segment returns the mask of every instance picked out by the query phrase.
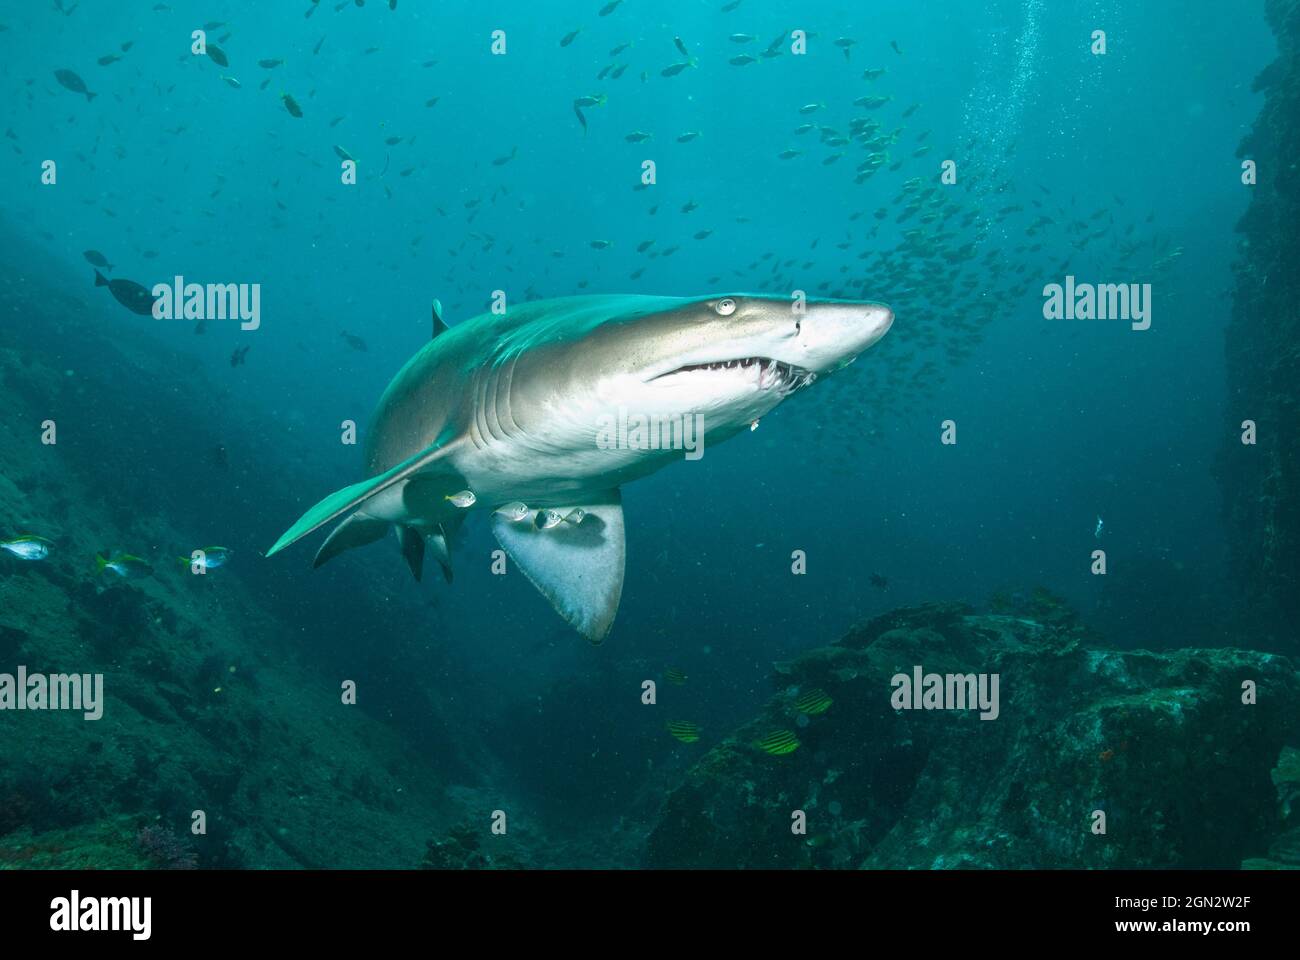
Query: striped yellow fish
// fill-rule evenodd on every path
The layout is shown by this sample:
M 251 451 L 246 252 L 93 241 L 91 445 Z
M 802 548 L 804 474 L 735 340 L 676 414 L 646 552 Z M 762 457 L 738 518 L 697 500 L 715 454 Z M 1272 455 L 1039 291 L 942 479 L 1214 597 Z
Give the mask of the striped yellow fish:
M 683 743 L 694 743 L 700 739 L 700 727 L 693 723 L 686 721 L 675 720 L 668 722 L 667 729 L 672 736 Z
M 803 692 L 794 699 L 794 706 L 799 712 L 811 716 L 816 716 L 826 712 L 833 703 L 833 699 L 823 690 L 819 688 L 815 688 Z
M 790 754 L 801 746 L 794 733 L 788 730 L 777 730 L 766 734 L 754 743 L 756 747 L 772 755 L 778 756 Z

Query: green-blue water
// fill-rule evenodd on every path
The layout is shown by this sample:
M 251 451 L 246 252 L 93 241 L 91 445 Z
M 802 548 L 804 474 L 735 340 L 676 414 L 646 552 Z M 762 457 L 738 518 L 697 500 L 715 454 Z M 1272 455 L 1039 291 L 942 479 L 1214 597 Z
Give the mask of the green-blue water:
M 1043 586 L 1109 649 L 1245 648 L 1295 652 L 1285 630 L 1242 636 L 1234 607 L 1219 458 L 1244 414 L 1231 406 L 1223 355 L 1241 218 L 1252 198 L 1237 150 L 1265 102 L 1251 81 L 1279 52 L 1260 3 L 776 2 L 353 3 L 62 0 L 0 7 L 2 310 L 0 539 L 34 533 L 55 542 L 42 562 L 0 555 L 0 668 L 105 672 L 106 721 L 0 713 L 30 751 L 0 767 L 0 859 L 128 866 L 149 823 L 188 839 L 201 866 L 418 866 L 426 841 L 466 824 L 489 844 L 492 811 L 509 812 L 512 848 L 492 862 L 536 866 L 640 866 L 663 803 L 698 761 L 784 689 L 773 669 L 894 608 L 950 599 L 1021 614 Z M 497 290 L 512 303 L 581 293 L 683 295 L 795 292 L 889 303 L 897 317 L 889 334 L 846 369 L 798 394 L 748 432 L 624 489 L 629 561 L 617 623 L 599 648 L 576 636 L 523 577 L 492 573 L 492 534 L 472 521 L 454 551 L 455 583 L 411 580 L 392 537 L 312 571 L 313 541 L 267 559 L 259 555 L 312 503 L 364 475 L 359 447 L 339 442 L 345 420 L 362 430 L 390 377 L 429 339 L 433 300 L 452 326 L 488 309 Z M 260 327 L 135 315 L 99 286 L 85 251 L 103 253 L 106 280 L 260 284 Z M 1044 287 L 1067 279 L 1096 284 L 1150 284 L 1150 322 L 1044 318 Z M 136 582 L 96 573 L 94 554 L 141 555 L 155 572 Z M 231 562 L 196 581 L 176 559 L 210 543 L 231 548 Z M 670 718 L 698 723 L 702 740 L 683 744 L 665 731 Z M 191 47 L 202 28 L 227 65 Z M 869 738 L 838 746 L 849 755 L 881 752 Z M 334 829 L 358 838 L 334 847 L 311 838 Z M 193 810 L 207 810 L 209 833 L 192 836 Z M 44 419 L 57 422 L 58 444 L 40 444 Z M 642 703 L 644 680 L 658 682 L 659 706 Z M 339 702 L 342 682 L 357 683 L 356 706 Z M 807 574 L 791 573 L 791 552 L 806 553 Z M 827 746 L 814 780 L 837 765 Z

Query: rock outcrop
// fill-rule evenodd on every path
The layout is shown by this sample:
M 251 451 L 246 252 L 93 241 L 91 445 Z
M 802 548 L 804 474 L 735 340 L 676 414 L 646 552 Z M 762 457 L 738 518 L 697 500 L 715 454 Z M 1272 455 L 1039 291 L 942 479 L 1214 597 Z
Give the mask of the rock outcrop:
M 647 862 L 652 867 L 1056 868 L 1234 867 L 1274 849 L 1283 826 L 1272 774 L 1286 745 L 1300 742 L 1300 678 L 1288 658 L 1238 649 L 1192 649 L 1161 653 L 1106 650 L 1061 606 L 1039 603 L 1040 615 L 982 615 L 953 603 L 900 610 L 869 621 L 829 647 L 816 649 L 777 669 L 778 692 L 757 718 L 705 755 L 670 794 L 648 841 Z M 919 667 L 926 673 L 998 675 L 998 716 L 984 720 L 976 709 L 895 709 L 891 679 Z M 775 730 L 793 733 L 800 746 L 783 756 L 767 752 L 758 744 Z M 820 714 L 809 691 L 822 691 L 833 703 Z M 806 817 L 806 834 L 795 833 L 798 811 Z

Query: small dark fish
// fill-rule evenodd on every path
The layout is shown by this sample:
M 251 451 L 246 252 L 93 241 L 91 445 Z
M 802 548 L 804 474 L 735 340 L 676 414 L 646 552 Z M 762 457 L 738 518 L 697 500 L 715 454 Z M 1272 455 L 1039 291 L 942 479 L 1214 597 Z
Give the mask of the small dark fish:
M 403 138 L 398 136 L 391 137 L 387 137 L 385 141 L 386 145 L 392 146 L 400 143 Z
M 207 56 L 220 66 L 224 67 L 228 66 L 228 58 L 222 49 L 213 43 L 206 46 L 206 52 Z
M 438 102 L 440 98 L 435 96 L 426 101 L 424 105 L 427 108 L 435 106 Z
M 606 16 L 613 12 L 620 4 L 623 0 L 612 0 L 599 10 L 598 15 L 602 17 Z
M 113 265 L 109 263 L 102 253 L 95 250 L 86 250 L 83 254 L 86 260 L 94 266 L 109 270 L 113 270 Z
M 281 98 L 284 103 L 286 109 L 292 117 L 301 118 L 303 114 L 299 106 L 292 96 L 286 93 L 282 93 Z
M 588 128 L 586 119 L 579 106 L 578 101 L 575 101 L 573 107 L 574 112 L 582 127 L 585 136 Z
M 128 41 L 120 44 L 120 49 L 123 53 L 128 52 L 133 45 L 134 41 Z
M 326 38 L 325 36 L 322 36 L 315 46 L 312 51 L 313 55 L 318 54 Z
M 514 147 L 509 155 L 496 158 L 492 161 L 494 166 L 501 166 L 511 161 L 517 156 L 518 148 Z
M 74 71 L 63 69 L 54 71 L 57 82 L 66 89 L 73 92 L 85 95 L 88 101 L 92 100 L 98 94 L 88 91 L 83 81 Z
M 903 55 L 903 52 L 900 48 L 896 40 L 891 40 L 890 44 L 893 50 L 899 55 Z
M 580 32 L 581 28 L 578 28 L 567 34 L 559 41 L 559 46 L 566 47 L 571 44 Z
M 244 364 L 247 353 L 252 345 L 247 345 L 242 347 L 237 347 L 232 353 L 230 360 L 230 366 L 236 367 Z
M 365 341 L 360 337 L 350 334 L 343 330 L 340 335 L 345 341 L 349 347 L 357 351 L 368 352 L 368 347 Z
M 889 579 L 881 575 L 876 573 L 870 574 L 869 581 L 872 586 L 882 590 L 887 590 L 889 586 Z
M 684 57 L 689 57 L 689 53 L 682 40 L 679 36 L 674 36 L 674 42 L 675 46 Z
M 97 63 L 102 66 L 106 66 L 123 59 L 119 54 L 109 54 L 98 58 Z
M 267 59 L 259 60 L 258 63 L 259 67 L 266 69 L 273 69 L 283 64 L 285 60 L 276 58 L 278 59 Z
M 661 71 L 661 76 L 666 77 L 671 77 L 680 73 L 685 69 L 693 65 L 691 61 L 683 61 L 671 65 Z
M 699 137 L 701 132 L 697 131 L 690 131 L 681 135 L 676 138 L 678 143 L 687 143 Z
M 97 269 L 95 275 L 95 286 L 106 286 L 117 301 L 134 313 L 145 316 L 152 315 L 154 299 L 149 289 L 135 282 L 124 279 L 107 280 Z

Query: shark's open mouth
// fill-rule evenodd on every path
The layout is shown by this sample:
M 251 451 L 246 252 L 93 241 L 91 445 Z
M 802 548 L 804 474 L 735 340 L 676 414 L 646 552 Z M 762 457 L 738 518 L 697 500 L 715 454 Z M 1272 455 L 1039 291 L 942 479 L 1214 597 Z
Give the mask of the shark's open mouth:
M 703 371 L 716 372 L 735 369 L 753 371 L 758 389 L 778 389 L 787 394 L 813 382 L 817 375 L 813 371 L 767 358 L 751 357 L 740 359 L 682 366 L 652 379 L 657 380 L 680 374 Z

